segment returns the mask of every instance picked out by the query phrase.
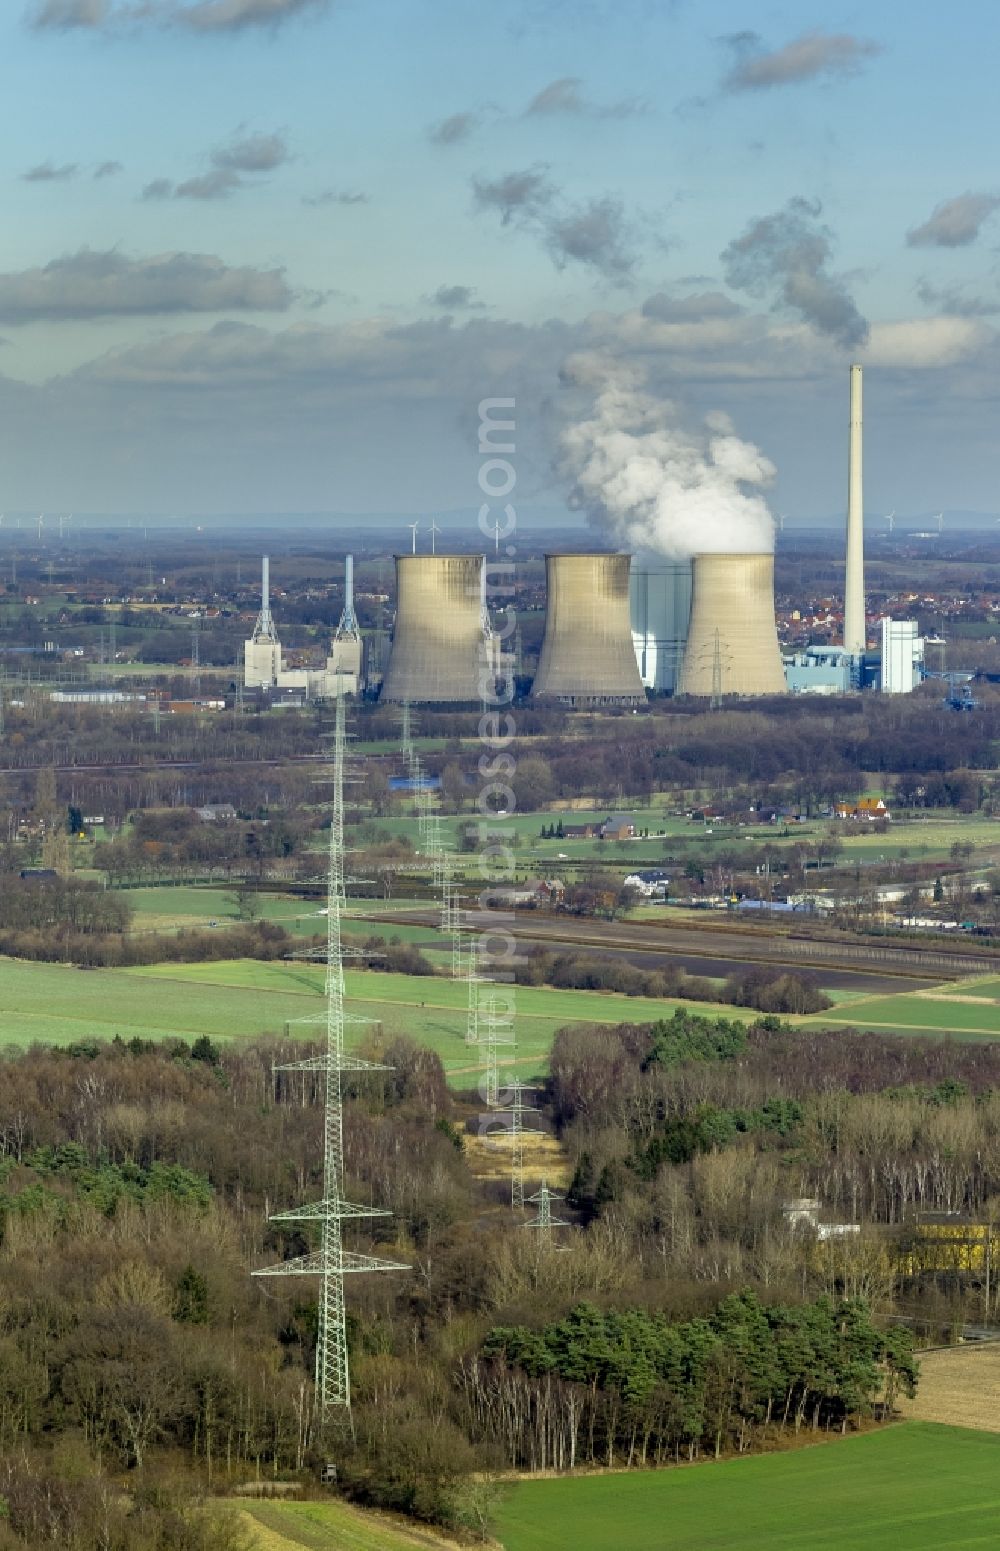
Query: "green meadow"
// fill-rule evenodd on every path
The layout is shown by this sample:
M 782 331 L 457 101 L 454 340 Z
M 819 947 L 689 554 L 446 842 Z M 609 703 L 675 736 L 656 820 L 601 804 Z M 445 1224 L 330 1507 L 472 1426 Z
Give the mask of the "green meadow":
M 322 1011 L 323 968 L 310 962 L 233 960 L 199 964 L 162 964 L 127 970 L 89 970 L 0 959 L 0 1044 L 26 1045 L 35 1041 L 63 1045 L 90 1038 L 195 1038 L 204 1033 L 215 1039 L 251 1038 L 261 1034 L 315 1037 L 317 1030 L 310 1021 Z M 414 977 L 377 971 L 347 970 L 348 1012 L 372 1021 L 350 1025 L 349 1037 L 354 1043 L 405 1034 L 439 1053 L 450 1076 L 458 1080 L 477 1069 L 476 1054 L 465 1046 L 467 988 L 464 982 L 438 977 Z M 555 1031 L 571 1022 L 653 1021 L 686 1004 L 605 993 L 517 987 L 517 1069 L 527 1076 L 543 1070 Z M 696 1009 L 750 1019 L 750 1011 L 697 1004 Z
M 1000 1544 L 1000 1435 L 923 1423 L 908 1423 L 791 1452 L 657 1471 L 523 1482 L 512 1488 L 500 1512 L 496 1535 L 508 1551 L 729 1551 L 962 1551 L 966 1548 L 992 1548 Z

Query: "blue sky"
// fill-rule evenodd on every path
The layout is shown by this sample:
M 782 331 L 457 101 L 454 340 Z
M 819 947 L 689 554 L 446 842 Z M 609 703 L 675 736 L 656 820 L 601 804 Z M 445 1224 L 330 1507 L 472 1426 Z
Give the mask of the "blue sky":
M 561 425 L 586 406 L 560 384 L 580 357 L 643 374 L 650 395 L 673 399 L 683 420 L 720 410 L 777 465 L 772 507 L 807 517 L 838 511 L 843 501 L 847 362 L 866 363 L 868 501 L 873 510 L 995 509 L 999 211 L 995 87 L 1000 11 L 987 3 L 846 5 L 557 0 L 490 7 L 446 0 L 19 0 L 2 8 L 0 55 L 8 131 L 0 147 L 6 215 L 0 279 L 0 507 L 135 513 L 306 510 L 430 512 L 476 505 L 476 403 L 490 392 L 517 396 L 520 499 L 558 507 L 567 483 L 554 469 Z

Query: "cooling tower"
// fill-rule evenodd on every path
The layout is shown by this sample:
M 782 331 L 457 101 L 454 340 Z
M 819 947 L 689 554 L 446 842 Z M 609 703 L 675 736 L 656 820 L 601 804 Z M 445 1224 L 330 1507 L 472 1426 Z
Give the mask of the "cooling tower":
M 776 631 L 773 590 L 773 554 L 766 553 L 730 555 L 711 554 L 694 557 L 691 618 L 678 687 L 678 694 L 756 696 L 786 693 L 786 684 Z
M 396 702 L 470 702 L 480 700 L 480 652 L 483 638 L 481 588 L 483 555 L 396 555 L 397 605 L 390 657 L 383 684 L 381 700 Z
M 546 558 L 547 605 L 544 638 L 531 696 L 557 699 L 567 704 L 644 703 L 645 695 L 633 646 L 630 621 L 629 584 L 630 556 L 626 554 L 547 554 Z

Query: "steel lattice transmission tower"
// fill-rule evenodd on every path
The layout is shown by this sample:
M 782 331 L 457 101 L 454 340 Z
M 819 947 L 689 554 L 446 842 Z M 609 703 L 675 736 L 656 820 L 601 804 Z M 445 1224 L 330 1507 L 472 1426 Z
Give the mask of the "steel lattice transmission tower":
M 497 1112 L 507 1117 L 505 1129 L 497 1135 L 491 1135 L 490 1140 L 496 1144 L 509 1146 L 511 1155 L 511 1207 L 517 1211 L 525 1206 L 524 1179 L 524 1117 L 525 1113 L 524 1094 L 528 1091 L 516 1075 L 510 1083 L 510 1102 Z
M 315 1376 L 317 1404 L 321 1428 L 339 1414 L 349 1420 L 351 1400 L 345 1313 L 345 1278 L 347 1274 L 410 1269 L 406 1265 L 343 1249 L 343 1223 L 390 1214 L 382 1209 L 353 1204 L 346 1199 L 343 1136 L 343 1073 L 386 1069 L 345 1053 L 345 991 L 341 918 L 346 899 L 344 861 L 344 759 L 345 737 L 344 698 L 337 694 L 336 709 L 332 806 L 328 860 L 326 970 L 325 1051 L 315 1057 L 281 1066 L 276 1070 L 317 1074 L 322 1077 L 324 1093 L 324 1147 L 322 1199 L 271 1216 L 275 1223 L 310 1225 L 319 1230 L 320 1247 L 312 1253 L 255 1271 L 253 1276 L 264 1277 L 295 1275 L 320 1278 Z
M 570 1226 L 569 1221 L 552 1216 L 551 1208 L 552 1202 L 559 1202 L 562 1198 L 555 1195 L 550 1191 L 547 1182 L 543 1180 L 538 1192 L 527 1200 L 538 1205 L 538 1211 L 536 1216 L 523 1225 L 527 1228 L 538 1230 L 539 1238 L 544 1242 L 550 1242 L 553 1228 Z

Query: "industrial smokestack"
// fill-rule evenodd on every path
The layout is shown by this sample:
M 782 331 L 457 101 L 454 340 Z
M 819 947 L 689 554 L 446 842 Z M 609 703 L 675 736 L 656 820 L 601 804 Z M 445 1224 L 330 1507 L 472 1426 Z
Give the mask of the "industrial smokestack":
M 694 558 L 691 618 L 677 693 L 700 696 L 760 696 L 786 693 L 786 685 L 776 630 L 774 606 L 774 555 L 758 553 L 733 555 L 703 554 Z
M 262 574 L 261 607 L 253 634 L 253 640 L 260 642 L 274 642 L 277 638 L 269 602 L 269 557 L 265 555 L 262 559 Z
M 854 363 L 850 368 L 849 473 L 846 537 L 846 556 L 844 610 L 844 648 L 855 657 L 863 654 L 867 645 L 865 611 L 863 507 L 862 430 L 862 367 Z
M 397 605 L 391 653 L 383 684 L 381 699 L 394 702 L 467 702 L 480 700 L 480 662 L 483 639 L 481 600 L 482 555 L 407 555 L 396 555 Z
M 531 696 L 550 698 L 576 705 L 613 703 L 640 704 L 646 700 L 632 642 L 629 603 L 630 556 L 625 554 L 547 554 L 546 558 L 547 606 L 544 640 Z

